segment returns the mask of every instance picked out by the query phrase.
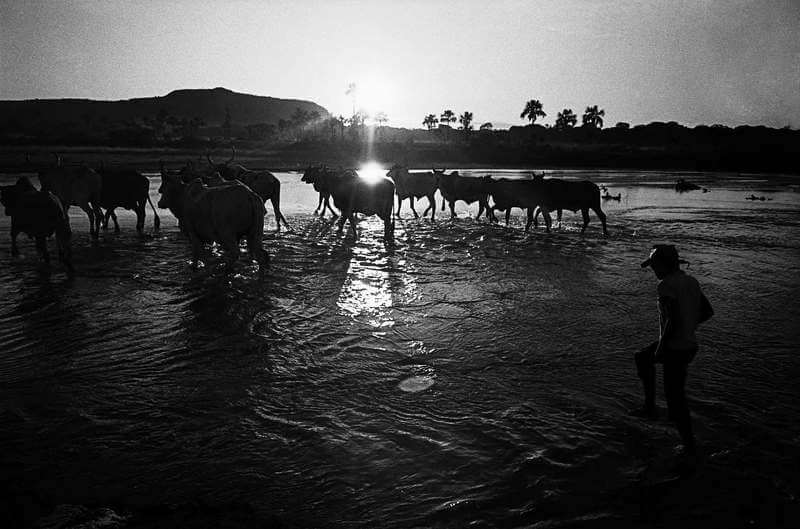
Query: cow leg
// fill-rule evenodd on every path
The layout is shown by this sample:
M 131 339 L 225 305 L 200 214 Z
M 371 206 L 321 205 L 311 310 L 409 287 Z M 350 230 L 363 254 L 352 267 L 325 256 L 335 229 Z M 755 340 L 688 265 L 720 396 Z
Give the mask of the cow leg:
M 196 270 L 198 268 L 201 250 L 202 250 L 202 243 L 196 235 L 189 233 L 190 242 L 192 249 L 192 268 Z
M 583 219 L 584 222 L 582 227 L 581 234 L 584 234 L 590 220 L 588 210 L 589 212 L 588 208 L 582 208 L 581 211 Z
M 538 229 L 538 216 L 539 216 L 541 212 L 541 207 L 536 205 L 535 210 L 533 216 L 533 226 Z
M 237 261 L 240 253 L 239 248 L 238 240 L 236 238 L 223 240 L 220 243 L 227 257 L 226 260 L 226 265 L 228 269 L 231 269 L 236 261 Z
M 110 210 L 110 216 L 114 223 L 115 228 L 114 229 L 115 233 L 119 233 L 120 232 L 120 228 L 119 226 L 117 217 L 114 210 Z M 138 229 L 138 219 L 137 221 L 137 231 Z M 137 219 L 139 214 L 137 210 Z M 143 219 L 142 222 L 143 224 Z
M 324 199 L 325 205 L 330 212 L 331 212 L 332 218 L 335 218 L 339 216 L 339 213 L 335 212 L 333 208 L 331 207 L 330 202 L 330 194 L 327 194 Z
M 144 229 L 146 213 L 146 204 L 144 200 L 138 200 L 137 203 L 137 207 L 135 211 L 137 218 L 136 229 L 139 234 L 143 233 Z M 114 216 L 115 224 L 115 231 L 119 232 L 118 225 L 116 221 L 116 216 Z
M 313 213 L 315 216 L 319 211 L 321 206 L 322 208 L 323 204 L 323 195 L 320 191 L 318 197 L 318 204 L 316 208 Z M 322 216 L 324 216 L 324 208 L 323 206 L 322 212 Z
M 153 224 L 154 231 L 159 231 L 160 227 L 160 219 L 152 202 L 148 194 L 147 199 L 147 201 L 150 205 L 154 215 L 154 226 Z
M 259 263 L 259 271 L 263 271 L 263 268 L 269 266 L 269 255 L 262 245 L 259 234 L 257 235 L 251 235 L 247 237 L 247 246 L 251 257 Z
M 525 232 L 528 232 L 532 223 L 534 222 L 534 208 L 527 208 L 527 220 L 525 228 Z
M 90 205 L 93 212 L 95 216 L 95 232 L 96 236 L 99 236 L 100 226 L 103 217 L 103 213 L 101 208 L 96 201 L 92 201 Z M 115 223 L 116 225 L 116 218 Z
M 592 208 L 593 210 L 600 220 L 602 225 L 604 236 L 608 236 L 606 219 L 607 219 L 605 214 L 598 205 Z
M 510 219 L 511 209 L 510 207 L 506 209 L 505 218 L 505 226 L 508 227 Z
M 343 231 L 343 227 L 346 220 L 347 220 L 350 213 L 345 211 L 342 211 L 342 215 L 339 219 L 338 224 L 337 235 L 341 235 Z
M 562 226 L 562 214 L 563 210 L 559 208 L 557 211 L 557 220 L 558 228 L 560 229 Z
M 69 275 L 73 275 L 74 271 L 71 260 L 71 253 L 70 242 L 71 234 L 68 227 L 65 228 L 57 229 L 55 235 L 58 251 L 59 260 L 63 263 Z
M 486 213 L 487 220 L 491 220 L 488 203 L 486 203 L 483 201 L 479 201 L 479 209 L 478 213 L 476 217 L 476 221 L 480 219 L 485 209 Z
M 354 212 L 351 211 L 348 216 L 349 224 L 354 236 L 354 240 L 358 240 L 358 234 L 356 224 L 357 221 Z
M 426 216 L 428 211 L 431 210 L 432 212 L 432 216 L 431 220 L 434 220 L 435 214 L 435 199 L 433 195 L 428 195 L 427 198 L 429 202 L 428 206 L 425 210 L 422 215 L 424 217 Z
M 95 214 L 94 210 L 87 204 L 78 206 L 88 215 L 90 226 L 90 234 L 92 239 L 98 239 L 99 235 L 99 225 L 101 221 L 103 215 L 98 219 Z
M 12 223 L 10 232 L 11 240 L 11 252 L 12 256 L 18 256 L 19 252 L 17 244 L 17 238 L 19 231 L 15 225 L 13 217 L 12 218 Z
M 276 231 L 280 231 L 281 221 L 288 229 L 288 225 L 280 210 L 280 196 L 272 196 L 271 200 L 276 221 Z
M 413 195 L 409 197 L 410 201 L 410 206 L 415 218 L 416 219 L 420 218 L 414 207 L 414 197 Z
M 384 221 L 384 239 L 387 243 L 393 241 L 394 223 L 391 210 L 390 210 L 379 216 Z
M 398 195 L 397 196 L 397 209 L 395 213 L 396 218 L 400 218 L 401 214 L 400 214 L 402 206 L 403 199 Z
M 546 208 L 542 208 L 541 210 L 543 218 L 545 222 L 546 228 L 547 233 L 550 233 L 551 223 L 552 225 L 552 219 L 551 219 L 549 210 Z
M 43 260 L 46 265 L 49 265 L 50 263 L 49 255 L 47 247 L 47 241 L 46 237 L 38 236 L 35 239 L 36 248 L 39 254 Z
M 108 229 L 108 225 L 109 219 L 114 209 L 110 208 L 109 207 L 106 211 L 105 215 L 103 216 L 102 227 L 103 231 Z

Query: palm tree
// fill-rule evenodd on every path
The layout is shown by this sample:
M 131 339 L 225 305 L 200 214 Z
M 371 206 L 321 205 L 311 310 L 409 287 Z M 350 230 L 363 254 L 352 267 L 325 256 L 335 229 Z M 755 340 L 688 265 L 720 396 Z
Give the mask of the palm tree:
M 564 109 L 558 113 L 557 118 L 555 124 L 555 128 L 559 130 L 566 130 L 567 128 L 571 128 L 575 126 L 577 122 L 577 117 L 571 109 Z
M 603 124 L 602 116 L 606 115 L 603 109 L 598 110 L 598 106 L 594 105 L 586 108 L 585 112 L 582 117 L 582 127 L 602 128 Z
M 373 121 L 378 124 L 378 131 L 376 134 L 376 138 L 378 138 L 381 130 L 384 124 L 388 121 L 388 117 L 386 113 L 381 111 L 376 114 L 373 118 Z
M 443 112 L 440 117 L 440 122 L 448 124 L 448 127 L 450 122 L 455 122 L 457 119 L 453 111 L 448 109 Z
M 387 114 L 384 112 L 378 112 L 373 118 L 376 123 L 380 126 L 384 124 L 389 121 Z
M 352 112 L 354 116 L 356 112 L 356 101 L 357 87 L 355 83 L 349 83 L 347 88 L 345 94 L 351 96 L 353 109 Z
M 422 123 L 423 125 L 427 126 L 428 130 L 432 130 L 438 123 L 438 120 L 434 114 L 428 114 L 425 118 Z
M 459 123 L 461 123 L 463 130 L 468 131 L 472 130 L 473 112 L 465 111 L 459 118 Z
M 547 114 L 543 111 L 543 107 L 542 103 L 538 100 L 529 100 L 526 104 L 524 109 L 520 116 L 521 120 L 527 118 L 533 125 L 538 117 L 546 117 Z
M 338 129 L 339 129 L 341 138 L 344 139 L 344 134 L 346 123 L 347 120 L 341 115 L 334 119 L 336 119 Z

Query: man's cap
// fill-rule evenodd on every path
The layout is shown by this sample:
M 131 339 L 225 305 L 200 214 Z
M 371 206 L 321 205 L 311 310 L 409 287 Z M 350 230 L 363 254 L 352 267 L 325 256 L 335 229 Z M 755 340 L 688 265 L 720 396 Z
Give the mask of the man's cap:
M 668 244 L 656 244 L 653 247 L 647 259 L 641 263 L 641 267 L 645 268 L 649 266 L 654 262 L 659 262 L 671 266 L 676 266 L 679 264 L 688 264 L 688 262 L 679 258 L 678 252 L 674 245 Z

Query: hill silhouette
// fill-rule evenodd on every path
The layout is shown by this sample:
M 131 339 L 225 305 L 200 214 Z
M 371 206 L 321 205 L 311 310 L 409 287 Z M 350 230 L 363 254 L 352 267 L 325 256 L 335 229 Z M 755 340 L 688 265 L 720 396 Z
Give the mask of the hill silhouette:
M 239 93 L 220 87 L 211 89 L 182 89 L 171 92 L 165 96 L 112 101 L 81 99 L 42 99 L 0 102 L 0 133 L 9 140 L 26 138 L 54 139 L 58 137 L 72 138 L 76 141 L 112 139 L 123 131 L 126 137 L 137 131 L 141 133 L 155 131 L 155 139 L 178 129 L 193 128 L 196 136 L 201 127 L 224 127 L 229 117 L 229 127 L 266 126 L 277 126 L 281 120 L 290 121 L 298 111 L 307 115 L 315 113 L 322 117 L 328 116 L 327 110 L 314 102 L 294 99 L 284 99 Z

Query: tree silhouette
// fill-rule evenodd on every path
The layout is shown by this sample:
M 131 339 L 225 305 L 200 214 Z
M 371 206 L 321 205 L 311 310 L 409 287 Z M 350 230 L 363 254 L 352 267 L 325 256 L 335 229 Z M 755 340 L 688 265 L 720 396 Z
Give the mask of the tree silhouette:
M 387 114 L 384 112 L 378 112 L 373 118 L 376 123 L 380 126 L 384 124 L 389 121 Z
M 486 130 L 490 131 L 493 130 L 493 124 L 490 122 L 486 122 L 482 124 L 481 124 L 479 128 L 479 130 L 483 131 Z
M 452 110 L 446 109 L 440 116 L 440 122 L 445 123 L 449 125 L 450 122 L 454 122 L 457 120 L 456 116 Z
M 559 130 L 565 130 L 571 128 L 575 126 L 577 122 L 577 117 L 571 109 L 565 109 L 558 113 L 557 118 L 555 124 L 555 128 Z
M 352 114 L 355 115 L 356 113 L 356 102 L 357 88 L 356 84 L 351 82 L 346 89 L 345 94 L 351 96 L 352 102 Z
M 542 103 L 538 100 L 529 100 L 526 104 L 524 109 L 520 115 L 520 118 L 523 119 L 527 118 L 533 125 L 538 118 L 539 117 L 546 117 L 547 114 L 543 111 L 543 107 Z
M 432 130 L 438 123 L 438 120 L 434 114 L 428 114 L 425 118 L 422 123 L 423 125 L 427 126 L 428 130 Z
M 465 111 L 459 118 L 459 123 L 461 123 L 463 130 L 468 131 L 472 130 L 473 112 Z
M 605 111 L 602 109 L 598 110 L 598 106 L 594 105 L 586 108 L 585 112 L 582 117 L 582 126 L 586 127 L 597 128 L 602 128 L 603 124 L 603 119 L 601 118 L 605 115 Z

